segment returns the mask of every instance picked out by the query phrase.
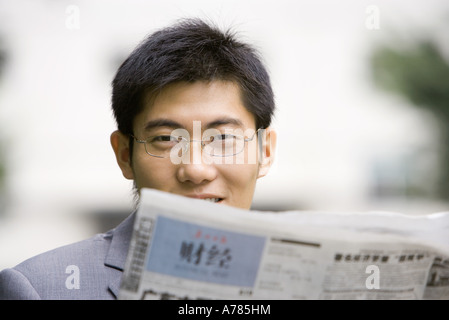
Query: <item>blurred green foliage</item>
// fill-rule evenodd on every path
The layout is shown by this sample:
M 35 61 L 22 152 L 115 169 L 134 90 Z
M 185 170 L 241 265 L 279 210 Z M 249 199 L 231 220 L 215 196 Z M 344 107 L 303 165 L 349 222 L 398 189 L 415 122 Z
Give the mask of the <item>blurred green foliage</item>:
M 399 49 L 392 46 L 381 46 L 374 50 L 370 62 L 374 82 L 379 88 L 402 95 L 415 106 L 427 111 L 433 115 L 439 125 L 440 141 L 439 155 L 440 159 L 439 178 L 436 197 L 445 200 L 449 200 L 449 65 L 442 51 L 437 44 L 429 39 L 415 41 L 413 45 L 404 46 Z

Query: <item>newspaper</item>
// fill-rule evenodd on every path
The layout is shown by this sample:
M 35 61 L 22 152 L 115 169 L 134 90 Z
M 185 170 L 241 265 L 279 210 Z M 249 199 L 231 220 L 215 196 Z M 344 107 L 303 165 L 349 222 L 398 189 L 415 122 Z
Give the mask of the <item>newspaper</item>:
M 183 197 L 145 188 L 141 193 L 141 203 L 136 215 L 134 229 L 118 299 L 218 299 L 222 300 L 331 299 L 449 299 L 449 211 L 419 216 L 413 216 L 389 212 L 374 212 L 352 213 L 301 211 L 273 212 L 243 210 L 202 200 Z

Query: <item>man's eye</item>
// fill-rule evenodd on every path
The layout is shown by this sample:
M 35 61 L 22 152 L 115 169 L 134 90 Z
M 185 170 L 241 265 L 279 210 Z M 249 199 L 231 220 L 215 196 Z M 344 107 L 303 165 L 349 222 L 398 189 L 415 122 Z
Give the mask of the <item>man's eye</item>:
M 210 141 L 224 141 L 235 140 L 236 138 L 236 136 L 229 134 L 222 134 L 218 135 L 212 136 Z
M 172 136 L 168 135 L 159 135 L 161 136 L 156 136 L 151 139 L 150 142 L 176 142 L 178 141 L 177 137 Z
M 172 148 L 179 143 L 182 139 L 181 137 L 172 136 L 168 135 L 159 135 L 161 136 L 156 136 L 148 140 L 149 144 L 154 147 L 162 149 L 163 148 Z

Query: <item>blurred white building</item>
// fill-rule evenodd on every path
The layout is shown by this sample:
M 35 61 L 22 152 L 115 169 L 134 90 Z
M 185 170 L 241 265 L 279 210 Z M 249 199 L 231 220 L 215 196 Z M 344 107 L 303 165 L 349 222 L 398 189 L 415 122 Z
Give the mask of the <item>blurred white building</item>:
M 0 43 L 8 56 L 0 81 L 0 134 L 7 165 L 6 196 L 0 219 L 0 268 L 10 267 L 35 254 L 71 242 L 83 239 L 106 228 L 104 217 L 112 217 L 111 226 L 132 210 L 131 183 L 122 177 L 109 143 L 109 135 L 116 128 L 110 107 L 110 83 L 118 66 L 145 35 L 180 18 L 193 16 L 210 19 L 222 27 L 233 26 L 242 37 L 260 50 L 271 73 L 278 109 L 274 123 L 279 137 L 276 162 L 269 175 L 259 181 L 253 208 L 272 210 L 296 209 L 341 211 L 384 210 L 418 214 L 447 210 L 447 204 L 409 198 L 400 192 L 412 178 L 425 185 L 435 174 L 436 149 L 431 118 L 409 106 L 405 101 L 376 90 L 369 81 L 368 55 L 375 44 L 389 38 L 393 31 L 410 38 L 418 30 L 435 31 L 449 10 L 448 1 L 434 0 L 410 4 L 406 1 L 286 1 L 235 0 L 151 1 L 98 0 L 94 1 L 0 0 Z M 394 197 L 384 198 L 377 192 L 384 184 L 395 189 Z

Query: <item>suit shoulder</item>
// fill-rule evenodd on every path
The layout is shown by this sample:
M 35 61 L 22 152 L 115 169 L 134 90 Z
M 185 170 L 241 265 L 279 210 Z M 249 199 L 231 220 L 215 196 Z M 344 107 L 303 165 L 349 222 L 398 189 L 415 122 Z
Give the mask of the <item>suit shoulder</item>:
M 40 296 L 33 287 L 28 279 L 21 273 L 13 269 L 5 269 L 0 272 L 0 300 L 39 300 Z
M 13 268 L 3 270 L 0 274 L 1 287 L 8 288 L 6 293 L 1 293 L 4 297 L 14 299 L 39 299 L 70 299 L 78 294 L 82 297 L 80 290 L 71 290 L 80 288 L 80 279 L 86 278 L 84 287 L 90 286 L 88 278 L 92 278 L 92 275 L 100 275 L 98 281 L 101 281 L 101 275 L 104 271 L 104 260 L 110 244 L 111 238 L 110 232 L 103 234 L 98 234 L 88 239 L 64 246 L 39 254 L 24 261 Z
M 9 296 L 42 299 L 93 299 L 115 299 L 118 295 L 121 278 L 133 229 L 135 213 L 133 213 L 115 228 L 106 233 L 96 235 L 88 239 L 54 249 L 28 259 L 11 269 L 6 269 L 0 273 L 0 287 L 5 284 L 9 287 L 3 290 L 4 295 Z
M 109 232 L 104 234 L 98 234 L 90 238 L 70 244 L 59 247 L 43 253 L 39 254 L 24 261 L 15 267 L 13 268 L 25 274 L 33 273 L 33 274 L 39 271 L 47 272 L 52 271 L 53 268 L 59 268 L 60 265 L 75 264 L 82 264 L 82 262 L 87 261 L 91 264 L 97 262 L 102 264 L 106 252 L 110 244 L 111 236 Z

